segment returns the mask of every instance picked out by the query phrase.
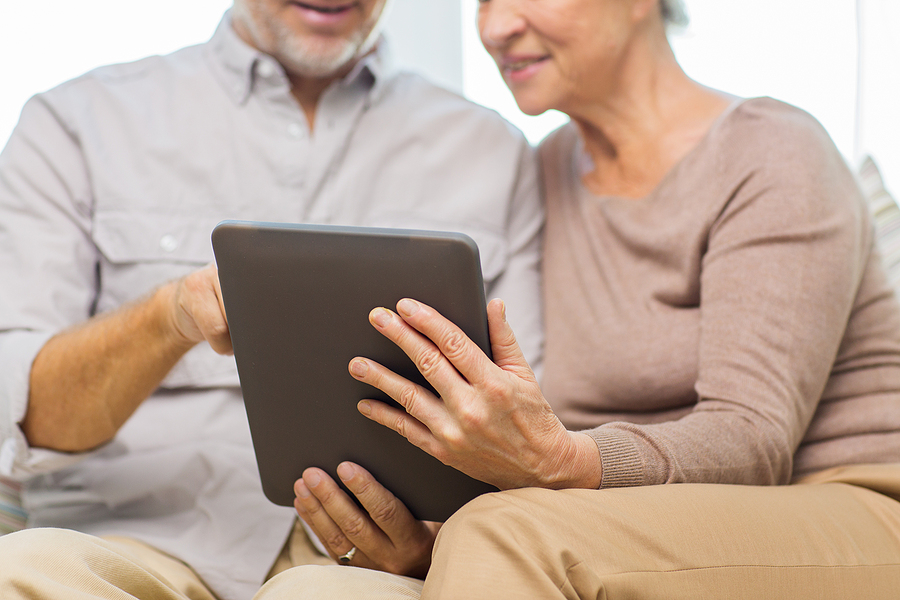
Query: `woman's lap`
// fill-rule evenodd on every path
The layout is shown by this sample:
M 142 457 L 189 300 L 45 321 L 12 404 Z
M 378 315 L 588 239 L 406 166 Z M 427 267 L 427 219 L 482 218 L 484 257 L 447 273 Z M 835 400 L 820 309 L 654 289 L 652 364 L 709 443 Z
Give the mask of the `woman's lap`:
M 529 489 L 490 494 L 473 502 L 448 521 L 439 538 L 423 598 L 488 598 L 501 594 L 506 598 L 653 598 L 744 597 L 791 598 L 895 597 L 900 586 L 900 502 L 862 486 L 867 484 L 882 491 L 900 490 L 900 465 L 850 467 L 811 478 L 818 482 L 775 487 L 686 484 L 623 489 L 554 491 Z

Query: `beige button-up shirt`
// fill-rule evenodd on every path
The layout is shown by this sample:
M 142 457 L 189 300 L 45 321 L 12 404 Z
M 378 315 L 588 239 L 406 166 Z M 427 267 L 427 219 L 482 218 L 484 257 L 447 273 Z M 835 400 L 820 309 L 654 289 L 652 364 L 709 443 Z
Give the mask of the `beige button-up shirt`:
M 227 15 L 210 42 L 165 56 L 98 69 L 30 100 L 0 160 L 0 446 L 0 474 L 29 478 L 24 497 L 32 526 L 63 526 L 99 535 L 112 534 L 136 537 L 186 561 L 225 599 L 249 598 L 258 588 L 290 530 L 294 511 L 268 503 L 261 492 L 233 358 L 217 356 L 205 344 L 190 351 L 108 445 L 83 455 L 68 455 L 30 448 L 17 425 L 26 413 L 30 362 L 48 338 L 63 329 L 138 298 L 165 281 L 182 276 L 213 260 L 209 235 L 215 224 L 225 218 L 456 230 L 467 233 L 480 244 L 488 297 L 502 297 L 526 355 L 539 367 L 542 340 L 538 285 L 539 241 L 542 218 L 533 152 L 521 135 L 498 116 L 412 74 L 389 71 L 383 47 L 324 93 L 312 132 L 293 97 L 281 65 L 246 45 L 234 34 Z

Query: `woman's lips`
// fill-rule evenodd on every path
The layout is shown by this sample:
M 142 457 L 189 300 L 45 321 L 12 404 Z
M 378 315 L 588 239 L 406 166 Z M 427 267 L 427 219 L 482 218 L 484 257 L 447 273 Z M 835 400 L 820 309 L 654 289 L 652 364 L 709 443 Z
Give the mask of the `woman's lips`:
M 517 57 L 509 58 L 504 60 L 502 70 L 505 78 L 509 81 L 515 83 L 524 81 L 532 77 L 543 67 L 549 56 L 539 56 L 535 57 Z

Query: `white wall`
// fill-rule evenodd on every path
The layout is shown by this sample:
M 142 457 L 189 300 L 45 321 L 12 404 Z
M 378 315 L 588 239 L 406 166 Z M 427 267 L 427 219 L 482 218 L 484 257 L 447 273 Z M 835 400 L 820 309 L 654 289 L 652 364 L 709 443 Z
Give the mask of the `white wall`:
M 824 124 L 845 156 L 853 163 L 865 152 L 873 152 L 896 196 L 900 189 L 900 118 L 895 107 L 900 96 L 900 0 L 861 0 L 863 61 L 861 97 L 862 118 L 856 124 L 857 56 L 855 0 L 756 0 L 744 2 L 717 0 L 685 0 L 692 21 L 686 31 L 673 35 L 673 48 L 688 74 L 708 85 L 742 95 L 770 95 L 807 109 Z M 101 64 L 132 60 L 151 54 L 164 53 L 208 39 L 231 0 L 156 0 L 150 5 L 118 0 L 43 0 L 39 2 L 0 0 L 0 146 L 4 143 L 28 97 Z M 524 130 L 533 142 L 566 120 L 559 113 L 530 118 L 519 112 L 489 57 L 480 46 L 475 26 L 476 0 L 395 0 L 386 25 L 399 65 L 423 70 L 434 80 L 500 112 Z
M 222 15 L 231 5 L 231 0 L 154 0 L 151 4 L 122 0 L 53 0 L 29 1 L 0 0 L 0 135 L 0 148 L 4 145 L 17 120 L 21 107 L 31 95 L 43 91 L 100 65 L 135 60 L 149 55 L 167 53 L 184 46 L 203 42 L 211 36 Z M 427 72 L 437 82 L 457 91 L 462 92 L 462 54 L 460 0 L 393 0 L 385 26 L 392 39 L 392 46 L 398 65 Z
M 463 92 L 462 31 L 460 0 L 391 0 L 384 33 L 390 38 L 392 51 L 398 65 L 425 73 L 435 82 L 459 93 Z M 476 0 L 464 0 L 472 4 Z
M 223 13 L 231 4 L 230 0 L 155 0 L 149 4 L 124 0 L 51 0 L 29 1 L 0 0 L 0 131 L 0 146 L 4 145 L 17 120 L 21 107 L 29 97 L 100 65 L 135 60 L 148 55 L 167 53 L 186 45 L 202 42 L 211 36 Z
M 858 157 L 871 154 L 880 168 L 887 187 L 895 199 L 900 200 L 900 38 L 900 0 L 860 0 L 860 23 L 862 59 L 861 63 L 859 99 L 860 107 L 856 153 Z

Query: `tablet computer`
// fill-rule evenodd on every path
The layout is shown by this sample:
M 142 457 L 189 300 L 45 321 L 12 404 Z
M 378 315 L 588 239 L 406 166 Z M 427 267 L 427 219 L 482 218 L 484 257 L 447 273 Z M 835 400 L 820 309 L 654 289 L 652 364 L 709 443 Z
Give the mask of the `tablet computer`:
M 371 309 L 381 306 L 394 309 L 398 300 L 409 296 L 432 306 L 456 324 L 490 356 L 484 289 L 477 245 L 464 234 L 414 230 L 223 221 L 212 232 L 212 242 L 242 390 L 263 490 L 271 502 L 291 507 L 294 499 L 293 485 L 307 467 L 316 466 L 328 471 L 337 482 L 336 466 L 344 460 L 362 465 L 408 506 L 417 519 L 444 521 L 467 501 L 494 488 L 445 465 L 413 445 L 397 433 L 362 416 L 357 409 L 358 400 L 369 398 L 394 403 L 382 392 L 349 376 L 348 364 L 356 355 L 370 358 L 417 383 L 430 387 L 408 357 L 395 345 L 375 330 L 367 320 Z

